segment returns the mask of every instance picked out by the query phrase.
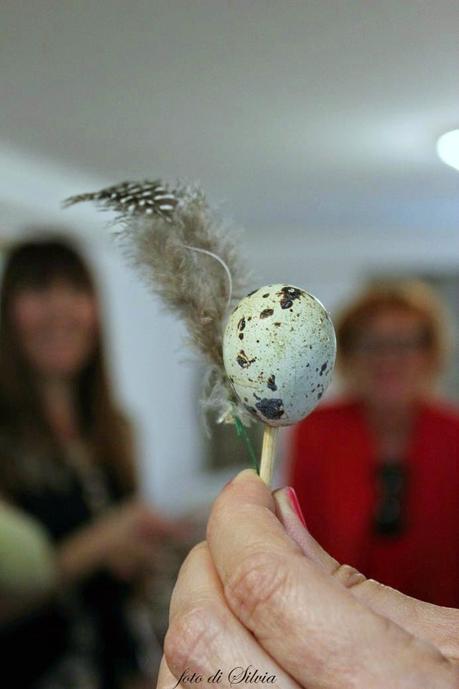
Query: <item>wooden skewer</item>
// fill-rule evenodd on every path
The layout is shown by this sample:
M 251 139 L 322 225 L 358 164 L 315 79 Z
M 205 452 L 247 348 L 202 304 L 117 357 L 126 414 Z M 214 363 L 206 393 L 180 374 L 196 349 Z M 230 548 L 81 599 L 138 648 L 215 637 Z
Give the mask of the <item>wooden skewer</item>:
M 273 427 L 266 425 L 263 436 L 262 451 L 260 465 L 260 476 L 267 486 L 271 486 L 273 472 L 277 438 L 279 429 L 278 427 Z

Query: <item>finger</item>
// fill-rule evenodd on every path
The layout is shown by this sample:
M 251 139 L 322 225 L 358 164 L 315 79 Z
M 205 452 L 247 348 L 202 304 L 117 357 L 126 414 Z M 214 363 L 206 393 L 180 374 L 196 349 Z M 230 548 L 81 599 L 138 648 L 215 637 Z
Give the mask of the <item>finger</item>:
M 174 522 L 170 521 L 159 516 L 150 514 L 143 515 L 143 516 L 135 526 L 136 535 L 146 539 L 152 539 L 154 540 L 160 537 L 174 536 L 179 532 Z
M 173 674 L 171 672 L 167 664 L 165 656 L 163 655 L 161 660 L 156 688 L 157 689 L 171 689 L 176 685 L 177 681 Z
M 215 571 L 205 542 L 194 548 L 182 565 L 172 597 L 170 609 L 170 626 L 165 638 L 164 651 L 168 667 L 176 679 L 167 689 L 171 689 L 180 682 L 185 686 L 196 682 L 205 685 L 209 683 L 229 688 L 233 684 L 240 683 L 262 677 L 273 687 L 280 689 L 299 689 L 298 685 L 275 663 L 234 616 L 227 606 L 222 594 L 221 586 Z
M 289 535 L 307 556 L 350 591 L 353 596 L 371 608 L 374 612 L 384 615 L 416 636 L 434 644 L 449 658 L 459 657 L 459 611 L 426 603 L 405 595 L 396 590 L 369 579 L 352 567 L 339 563 L 322 548 L 307 529 L 302 518 L 298 513 L 299 508 L 294 491 L 290 488 L 284 488 L 274 492 L 273 496 L 276 504 L 276 513 Z
M 141 540 L 131 538 L 130 542 L 126 541 L 121 549 L 110 557 L 108 563 L 115 575 L 122 579 L 127 580 L 142 572 L 154 571 L 155 563 L 157 559 L 157 548 L 147 544 Z
M 387 687 L 389 678 L 393 687 L 426 687 L 426 678 L 453 686 L 454 672 L 449 662 L 431 645 L 417 640 L 399 626 L 374 612 L 353 597 L 340 583 L 304 554 L 288 535 L 274 513 L 274 501 L 267 488 L 252 470 L 245 470 L 228 485 L 216 500 L 208 523 L 208 540 L 211 556 L 223 585 L 225 598 L 235 615 L 254 635 L 269 654 L 302 685 L 331 689 L 341 686 Z

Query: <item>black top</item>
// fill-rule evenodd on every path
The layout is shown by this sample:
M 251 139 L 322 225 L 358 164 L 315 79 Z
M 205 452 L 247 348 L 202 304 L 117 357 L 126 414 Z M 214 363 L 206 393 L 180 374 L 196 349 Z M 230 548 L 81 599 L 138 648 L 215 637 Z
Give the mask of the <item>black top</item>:
M 81 685 L 97 689 L 120 689 L 122 677 L 138 674 L 139 670 L 135 639 L 126 617 L 126 605 L 132 592 L 130 585 L 116 579 L 108 571 L 100 570 L 64 596 L 0 628 L 0 665 L 3 677 L 9 689 L 45 689 L 49 686 L 75 688 Z M 42 488 L 38 490 L 17 492 L 14 497 L 14 503 L 42 524 L 56 544 L 95 518 L 89 505 L 84 483 L 71 466 L 65 466 L 67 479 L 63 486 Z M 106 470 L 100 473 L 109 504 L 121 501 L 122 493 L 114 478 Z

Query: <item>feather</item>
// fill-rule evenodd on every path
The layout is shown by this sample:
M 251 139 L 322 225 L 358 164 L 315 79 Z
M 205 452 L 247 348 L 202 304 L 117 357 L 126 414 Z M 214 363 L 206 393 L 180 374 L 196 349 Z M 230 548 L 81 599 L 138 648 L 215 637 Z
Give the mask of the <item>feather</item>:
M 145 181 L 140 183 L 127 181 L 93 193 L 86 193 L 71 197 L 64 202 L 64 207 L 87 201 L 93 201 L 101 203 L 107 208 L 113 209 L 123 215 L 127 213 L 150 215 L 154 213 L 169 221 L 177 204 L 177 200 L 173 194 L 169 193 L 159 179 L 151 182 Z
M 86 193 L 71 197 L 64 201 L 65 207 L 84 201 L 94 201 L 100 208 L 117 212 L 116 222 L 121 226 L 117 236 L 130 263 L 138 269 L 145 282 L 162 300 L 170 312 L 174 312 L 185 322 L 191 346 L 201 354 L 208 366 L 205 378 L 202 403 L 204 410 L 215 411 L 219 421 L 233 422 L 236 416 L 246 425 L 250 424 L 251 416 L 238 400 L 224 370 L 222 348 L 224 326 L 236 294 L 241 298 L 247 273 L 243 269 L 233 240 L 209 205 L 202 191 L 197 187 L 178 186 L 173 188 L 156 179 L 156 181 L 126 182 L 92 193 Z

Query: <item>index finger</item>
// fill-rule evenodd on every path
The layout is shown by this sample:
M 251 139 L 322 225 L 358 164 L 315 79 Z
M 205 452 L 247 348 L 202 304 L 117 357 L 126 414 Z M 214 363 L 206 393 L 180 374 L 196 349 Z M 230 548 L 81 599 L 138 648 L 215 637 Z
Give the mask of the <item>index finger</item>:
M 439 686 L 454 686 L 450 682 L 453 671 L 448 661 L 430 644 L 419 641 L 396 624 L 372 611 L 356 599 L 322 568 L 304 554 L 288 535 L 275 515 L 273 499 L 268 489 L 252 470 L 246 470 L 230 483 L 216 500 L 209 519 L 207 539 L 214 564 L 223 585 L 224 595 L 233 612 L 274 659 L 298 681 L 307 686 L 335 689 L 340 686 L 387 687 L 389 677 L 393 687 L 424 687 L 426 678 L 438 678 Z

